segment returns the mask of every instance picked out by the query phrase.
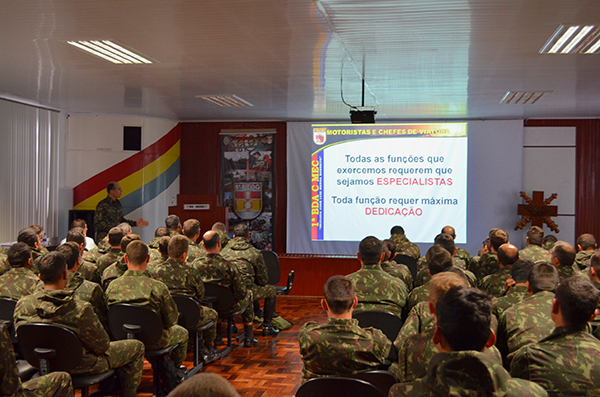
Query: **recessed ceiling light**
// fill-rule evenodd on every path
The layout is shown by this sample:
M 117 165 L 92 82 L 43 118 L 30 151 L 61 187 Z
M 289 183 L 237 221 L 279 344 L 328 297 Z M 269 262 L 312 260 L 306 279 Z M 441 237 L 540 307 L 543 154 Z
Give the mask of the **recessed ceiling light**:
M 235 95 L 200 95 L 195 98 L 200 98 L 212 103 L 221 107 L 251 107 L 254 105 L 247 101 Z
M 550 93 L 552 91 L 539 91 L 535 92 L 515 91 L 508 91 L 501 100 L 500 103 L 509 104 L 517 104 L 521 105 L 530 104 L 534 104 L 546 94 Z
M 575 25 L 569 26 L 565 25 L 560 25 L 538 53 L 557 54 L 591 54 L 596 52 L 600 46 L 600 28 L 593 25 L 587 25 L 583 26 Z
M 67 43 L 91 54 L 116 64 L 150 64 L 154 63 L 147 56 L 143 55 L 138 51 L 131 48 L 127 48 L 123 45 L 109 40 L 93 40 L 87 41 L 83 40 L 81 41 L 67 41 Z

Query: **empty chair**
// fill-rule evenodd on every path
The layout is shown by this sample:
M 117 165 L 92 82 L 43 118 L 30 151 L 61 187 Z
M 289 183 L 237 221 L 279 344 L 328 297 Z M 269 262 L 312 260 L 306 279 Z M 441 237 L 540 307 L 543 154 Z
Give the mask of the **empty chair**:
M 232 342 L 232 328 L 235 324 L 235 316 L 240 315 L 245 311 L 245 307 L 235 311 L 231 311 L 235 304 L 235 302 L 232 291 L 229 288 L 209 283 L 205 283 L 205 296 L 213 300 L 213 307 L 217 312 L 220 319 L 227 321 L 227 347 L 221 351 L 221 356 L 224 356 L 232 351 L 233 347 Z
M 64 371 L 68 372 L 78 366 L 84 353 L 82 344 L 74 332 L 59 325 L 42 323 L 30 323 L 19 326 L 18 338 L 23 356 L 32 366 L 39 369 L 41 376 L 54 371 Z M 103 373 L 88 375 L 72 375 L 73 389 L 81 389 L 82 397 L 87 397 L 89 393 L 89 386 L 96 384 L 114 375 L 114 369 Z
M 402 254 L 397 254 L 394 258 L 394 262 L 406 265 L 409 269 L 411 273 L 413 280 L 416 280 L 417 272 L 417 261 L 414 257 Z
M 352 316 L 358 320 L 359 326 L 363 328 L 368 327 L 373 327 L 382 331 L 391 342 L 394 342 L 403 324 L 403 320 L 393 314 L 377 311 L 364 311 L 362 312 L 353 312 Z M 397 353 L 396 348 L 392 345 L 388 359 L 389 361 L 394 362 L 397 360 Z
M 268 276 L 268 284 L 276 286 L 276 291 L 277 295 L 288 295 L 293 285 L 294 277 L 295 274 L 294 270 L 291 270 L 288 275 L 286 286 L 277 286 L 280 280 L 281 275 L 279 262 L 278 255 L 273 251 L 265 250 L 261 251 L 264 261 L 267 268 Z
M 296 397 L 385 397 L 375 386 L 363 380 L 351 378 L 329 377 L 318 378 L 312 379 L 301 385 L 296 394 Z
M 108 314 L 109 327 L 112 334 L 117 340 L 128 339 L 136 339 L 142 341 L 145 346 L 151 346 L 156 344 L 161 338 L 163 327 L 160 315 L 155 311 L 147 307 L 132 304 L 120 303 L 110 306 Z M 155 350 L 145 350 L 145 357 L 152 361 L 153 375 L 153 382 L 155 395 L 160 397 L 165 395 L 161 386 L 161 380 L 163 368 L 161 364 L 165 362 L 165 357 L 175 349 L 178 345 L 167 346 L 167 347 Z

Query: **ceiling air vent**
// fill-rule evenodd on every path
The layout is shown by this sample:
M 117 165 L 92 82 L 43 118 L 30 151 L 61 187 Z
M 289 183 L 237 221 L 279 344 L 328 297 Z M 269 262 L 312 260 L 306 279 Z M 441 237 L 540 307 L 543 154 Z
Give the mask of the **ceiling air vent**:
M 539 100 L 545 95 L 549 94 L 551 91 L 508 91 L 501 100 L 500 103 L 507 104 L 515 104 L 519 105 L 534 104 Z
M 218 106 L 223 107 L 252 107 L 253 105 L 247 101 L 235 95 L 200 95 L 195 98 L 200 98 Z

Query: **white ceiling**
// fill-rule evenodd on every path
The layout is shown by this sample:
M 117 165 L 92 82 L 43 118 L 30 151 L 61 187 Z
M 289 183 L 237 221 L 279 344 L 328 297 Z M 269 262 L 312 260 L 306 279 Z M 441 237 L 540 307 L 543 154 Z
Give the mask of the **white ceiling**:
M 371 1 L 343 0 L 207 0 L 203 1 L 135 0 L 1 0 L 0 5 L 0 98 L 19 98 L 69 113 L 85 113 L 138 115 L 182 120 L 348 120 L 348 107 L 342 103 L 341 92 L 349 105 L 361 105 L 361 74 L 366 80 L 365 105 L 377 107 L 377 120 L 558 117 L 596 117 L 600 115 L 600 55 L 542 55 L 537 53 L 560 24 L 600 24 L 599 1 L 585 0 L 451 0 Z M 151 65 L 115 65 L 85 53 L 65 43 L 66 40 L 109 39 L 120 41 L 159 61 Z M 532 105 L 499 104 L 508 90 L 553 92 Z M 247 108 L 222 108 L 195 97 L 212 94 L 234 94 L 255 105 Z

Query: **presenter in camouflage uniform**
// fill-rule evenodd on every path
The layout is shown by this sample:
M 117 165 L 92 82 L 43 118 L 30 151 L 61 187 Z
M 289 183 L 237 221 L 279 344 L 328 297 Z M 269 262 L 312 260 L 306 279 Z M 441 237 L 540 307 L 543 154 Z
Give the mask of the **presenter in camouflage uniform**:
M 222 252 L 222 256 L 226 259 L 237 265 L 243 277 L 247 287 L 251 290 L 255 301 L 265 299 L 264 309 L 263 332 L 263 336 L 277 335 L 279 331 L 272 324 L 272 319 L 275 312 L 276 300 L 276 290 L 274 286 L 268 284 L 268 276 L 262 253 L 248 242 L 249 238 L 249 230 L 247 225 L 243 224 L 237 224 L 234 229 L 234 239 L 228 243 L 227 247 Z
M 122 190 L 118 182 L 110 182 L 107 186 L 107 190 L 108 194 L 106 198 L 100 201 L 97 206 L 94 218 L 94 226 L 96 229 L 96 242 L 98 242 L 104 238 L 112 227 L 114 227 L 123 222 L 126 222 L 132 226 L 147 226 L 148 222 L 140 218 L 137 221 L 129 220 L 124 217 L 122 205 L 119 200 L 122 194 Z
M 163 328 L 162 334 L 158 344 L 145 347 L 149 350 L 154 350 L 177 344 L 179 345 L 171 352 L 170 357 L 176 366 L 181 366 L 187 352 L 188 330 L 178 325 L 179 314 L 175 303 L 166 285 L 160 281 L 152 279 L 145 271 L 149 260 L 148 248 L 146 244 L 136 239 L 127 245 L 125 259 L 128 268 L 122 276 L 112 281 L 106 291 L 107 304 L 110 310 L 111 305 L 119 303 L 128 303 L 140 305 L 153 309 L 161 316 Z
M 600 342 L 587 331 L 587 323 L 596 317 L 600 292 L 589 282 L 580 277 L 573 277 L 562 281 L 557 288 L 551 311 L 555 327 L 551 334 L 538 342 L 524 347 L 517 352 L 511 365 L 511 372 L 513 376 L 533 381 L 539 384 L 552 396 L 600 396 Z
M 144 347 L 142 343 L 136 340 L 128 340 L 112 342 L 103 327 L 90 304 L 74 297 L 74 291 L 65 289 L 68 281 L 67 265 L 64 256 L 57 252 L 50 252 L 42 257 L 39 263 L 40 277 L 45 285 L 43 290 L 25 297 L 18 301 L 14 314 L 16 333 L 22 324 L 33 323 L 49 323 L 63 326 L 75 332 L 82 344 L 84 349 L 83 358 L 77 367 L 70 373 L 74 375 L 82 375 L 100 373 L 119 368 L 122 391 L 122 396 L 134 396 L 141 379 L 144 357 Z
M 312 321 L 303 325 L 299 333 L 299 340 L 300 352 L 304 365 L 302 372 L 302 382 L 306 381 L 312 378 L 327 376 L 343 376 L 374 369 L 383 364 L 390 351 L 391 343 L 381 331 L 372 327 L 362 328 L 358 325 L 358 320 L 352 318 L 352 312 L 358 302 L 352 282 L 346 277 L 342 276 L 333 276 L 326 283 L 324 287 L 324 297 L 321 301 L 321 307 L 328 313 L 328 323 L 322 324 Z
M 199 270 L 201 280 L 205 283 L 215 284 L 223 287 L 230 288 L 233 294 L 234 302 L 234 306 L 222 314 L 228 314 L 239 310 L 245 307 L 246 309 L 241 315 L 244 326 L 245 337 L 244 342 L 244 347 L 250 347 L 259 342 L 254 338 L 252 324 L 254 317 L 253 306 L 252 291 L 246 287 L 244 280 L 237 267 L 230 262 L 226 260 L 220 255 L 221 247 L 221 241 L 220 236 L 217 232 L 210 230 L 203 235 L 203 245 L 207 251 L 207 255 L 198 259 L 191 265 Z M 222 344 L 222 333 L 219 331 L 218 338 Z M 221 331 L 220 324 L 217 330 Z
M 0 297 L 17 300 L 26 295 L 29 295 L 44 288 L 43 284 L 36 274 L 31 271 L 32 262 L 32 258 L 30 250 L 27 244 L 21 242 L 15 244 L 9 248 L 7 260 L 12 269 L 0 276 Z

